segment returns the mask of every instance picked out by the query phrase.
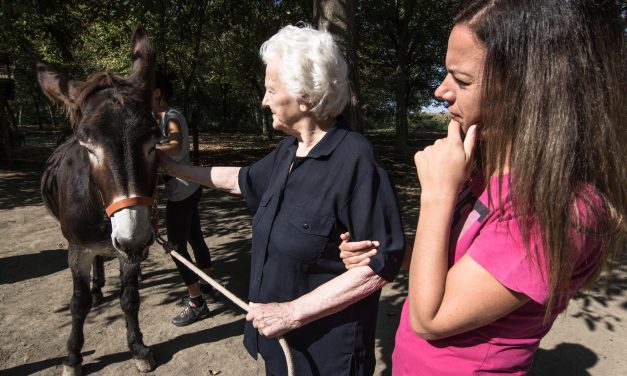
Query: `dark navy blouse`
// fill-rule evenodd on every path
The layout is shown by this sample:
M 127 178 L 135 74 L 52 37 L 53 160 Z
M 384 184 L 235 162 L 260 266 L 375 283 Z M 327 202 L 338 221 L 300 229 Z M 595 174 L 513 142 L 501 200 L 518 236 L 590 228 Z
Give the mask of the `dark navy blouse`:
M 399 269 L 404 249 L 404 239 L 400 215 L 391 183 L 385 170 L 368 140 L 361 135 L 348 129 L 340 120 L 304 158 L 295 158 L 298 143 L 295 137 L 287 137 L 268 155 L 250 166 L 240 169 L 239 186 L 248 206 L 254 211 L 253 223 L 251 277 L 249 291 L 249 301 L 263 303 L 291 301 L 311 291 L 346 271 L 339 257 L 340 233 L 350 231 L 353 240 L 378 240 L 381 244 L 378 252 L 369 264 L 373 271 L 388 281 L 393 280 Z M 323 318 L 284 335 L 292 350 L 296 375 L 372 375 L 375 366 L 374 339 L 380 290 L 337 313 Z M 246 322 L 244 344 L 251 355 L 256 358 L 258 352 L 262 355 L 270 372 L 279 375 L 286 374 L 285 358 L 277 340 L 261 336 L 251 324 Z

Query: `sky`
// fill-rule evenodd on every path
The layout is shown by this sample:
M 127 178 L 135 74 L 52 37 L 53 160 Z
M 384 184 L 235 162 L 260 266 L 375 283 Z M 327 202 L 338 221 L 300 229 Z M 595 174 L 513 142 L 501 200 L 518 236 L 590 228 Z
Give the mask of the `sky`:
M 437 113 L 446 112 L 447 110 L 444 103 L 442 102 L 433 102 L 431 105 L 422 107 L 422 111 L 426 113 Z

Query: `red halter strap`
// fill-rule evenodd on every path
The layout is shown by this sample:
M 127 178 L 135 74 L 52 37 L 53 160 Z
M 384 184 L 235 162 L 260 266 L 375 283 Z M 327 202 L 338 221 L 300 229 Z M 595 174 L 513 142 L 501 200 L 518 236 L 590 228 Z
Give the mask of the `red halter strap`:
M 122 199 L 114 202 L 105 209 L 107 216 L 110 217 L 116 212 L 124 208 L 125 208 L 137 205 L 141 205 L 148 206 L 152 207 L 154 201 L 154 197 L 145 197 L 141 196 L 139 197 L 134 197 Z

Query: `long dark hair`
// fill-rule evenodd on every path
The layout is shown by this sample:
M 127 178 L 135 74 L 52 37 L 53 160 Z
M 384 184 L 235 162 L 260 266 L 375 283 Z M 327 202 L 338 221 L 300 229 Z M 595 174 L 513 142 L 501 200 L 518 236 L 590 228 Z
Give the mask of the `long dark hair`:
M 539 228 L 550 289 L 546 318 L 555 306 L 562 306 L 569 297 L 569 285 L 577 261 L 568 235 L 574 231 L 586 231 L 601 238 L 602 248 L 599 265 L 588 281 L 588 286 L 596 279 L 609 257 L 621 255 L 624 248 L 627 183 L 626 132 L 624 127 L 626 118 L 623 26 L 617 5 L 611 0 L 474 0 L 464 2 L 454 23 L 468 26 L 486 49 L 482 94 L 481 164 L 484 172 L 501 174 L 509 152 L 511 197 L 529 256 L 540 262 L 532 237 Z M 594 228 L 582 228 L 587 221 L 581 217 L 591 214 L 594 218 Z M 583 203 L 586 208 L 583 214 L 576 209 Z
M 168 103 L 172 97 L 174 93 L 174 88 L 173 81 L 175 81 L 177 77 L 174 73 L 165 74 L 163 70 L 156 70 L 155 73 L 155 89 L 161 89 L 161 94 L 163 98 Z

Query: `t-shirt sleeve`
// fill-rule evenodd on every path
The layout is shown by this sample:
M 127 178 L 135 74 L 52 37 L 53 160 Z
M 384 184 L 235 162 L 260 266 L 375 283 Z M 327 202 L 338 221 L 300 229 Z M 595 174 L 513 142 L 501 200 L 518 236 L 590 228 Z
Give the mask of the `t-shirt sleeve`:
M 522 239 L 516 218 L 505 220 L 497 220 L 486 225 L 481 231 L 469 248 L 467 254 L 502 284 L 509 289 L 523 294 L 538 303 L 544 304 L 548 301 L 549 289 L 543 260 L 537 260 L 533 253 L 528 257 Z M 539 242 L 535 242 L 538 249 L 536 254 L 543 255 L 543 251 Z
M 178 123 L 179 123 L 180 125 L 181 121 L 179 117 L 183 115 L 178 114 L 178 112 L 172 109 L 169 109 L 165 114 L 163 120 L 160 124 L 160 126 L 162 141 L 167 142 L 169 134 L 169 130 L 168 125 L 169 121 L 174 120 Z
M 378 167 L 360 179 L 357 184 L 344 209 L 341 213 L 340 218 L 351 234 L 351 238 L 355 241 L 364 240 L 376 240 L 380 242 L 380 246 L 376 255 L 371 258 L 369 265 L 372 270 L 387 281 L 392 281 L 398 273 L 403 256 L 405 243 L 400 214 L 392 186 L 385 169 Z
M 269 186 L 274 166 L 278 154 L 279 145 L 272 152 L 261 159 L 248 166 L 241 168 L 238 177 L 238 182 L 240 190 L 248 206 L 254 213 L 259 206 L 261 198 Z

